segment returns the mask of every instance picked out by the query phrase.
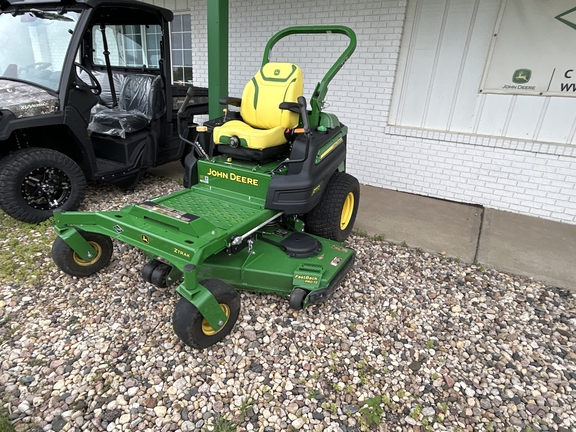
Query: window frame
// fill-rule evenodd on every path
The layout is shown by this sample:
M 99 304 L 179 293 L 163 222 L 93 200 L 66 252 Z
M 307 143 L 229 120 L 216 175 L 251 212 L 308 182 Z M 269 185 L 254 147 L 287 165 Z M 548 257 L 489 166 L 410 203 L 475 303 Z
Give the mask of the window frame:
M 194 77 L 193 71 L 192 26 L 191 13 L 174 14 L 174 19 L 170 24 L 171 50 L 171 80 L 173 84 L 192 84 Z M 180 76 L 176 76 L 177 68 L 181 68 L 181 72 Z

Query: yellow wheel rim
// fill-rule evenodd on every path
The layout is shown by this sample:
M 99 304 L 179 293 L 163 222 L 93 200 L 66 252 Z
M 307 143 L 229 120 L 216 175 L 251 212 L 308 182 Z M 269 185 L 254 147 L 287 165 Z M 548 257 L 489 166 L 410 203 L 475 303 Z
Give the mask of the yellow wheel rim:
M 208 336 L 212 336 L 216 334 L 223 329 L 226 324 L 227 323 L 230 316 L 230 308 L 225 304 L 220 304 L 221 309 L 225 313 L 226 317 L 226 321 L 223 323 L 222 327 L 218 330 L 214 330 L 211 325 L 210 325 L 206 319 L 203 319 L 202 324 L 202 330 L 204 334 Z
M 355 199 L 353 192 L 349 192 L 344 202 L 341 213 L 340 224 L 340 229 L 345 230 L 348 226 L 351 220 L 353 213 L 354 209 Z
M 82 267 L 86 267 L 95 264 L 100 258 L 102 254 L 102 248 L 98 243 L 93 241 L 92 241 L 87 242 L 94 248 L 96 252 L 96 256 L 92 259 L 90 261 L 86 261 L 81 258 L 76 252 L 74 252 L 73 257 L 74 262 L 78 265 Z

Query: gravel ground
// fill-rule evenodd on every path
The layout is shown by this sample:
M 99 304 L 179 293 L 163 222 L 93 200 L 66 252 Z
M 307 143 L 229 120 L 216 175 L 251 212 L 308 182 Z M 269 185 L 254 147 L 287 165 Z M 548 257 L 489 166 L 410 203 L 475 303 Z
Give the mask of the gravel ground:
M 141 280 L 139 273 L 146 259 L 139 251 L 118 243 L 111 264 L 92 278 L 76 279 L 60 272 L 47 256 L 38 258 L 37 266 L 49 266 L 48 276 L 34 284 L 0 286 L 0 392 L 3 414 L 11 420 L 17 430 L 92 431 L 295 430 L 340 431 L 381 430 L 398 431 L 455 430 L 465 431 L 572 431 L 576 430 L 576 295 L 529 279 L 479 267 L 438 255 L 355 236 L 348 242 L 358 253 L 356 266 L 328 303 L 297 312 L 290 310 L 286 298 L 242 292 L 240 317 L 231 334 L 212 348 L 201 352 L 183 345 L 172 331 L 170 319 L 177 297 L 173 288 L 159 289 Z M 110 186 L 92 185 L 84 209 L 115 208 L 181 188 L 176 182 L 147 176 L 134 193 L 123 193 Z

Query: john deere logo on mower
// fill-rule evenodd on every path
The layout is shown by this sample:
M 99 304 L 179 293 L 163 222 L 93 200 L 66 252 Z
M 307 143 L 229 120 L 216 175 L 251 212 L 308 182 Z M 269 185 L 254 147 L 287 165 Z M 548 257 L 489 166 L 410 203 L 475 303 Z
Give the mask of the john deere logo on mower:
M 519 69 L 514 72 L 513 76 L 512 81 L 517 84 L 524 84 L 529 82 L 531 78 L 532 71 L 529 69 Z
M 149 244 L 149 239 L 147 235 L 143 234 L 142 233 L 141 238 L 142 242 L 146 244 Z
M 274 69 L 274 75 L 276 76 L 280 75 L 280 71 L 281 73 L 280 69 L 276 69 L 275 71 Z

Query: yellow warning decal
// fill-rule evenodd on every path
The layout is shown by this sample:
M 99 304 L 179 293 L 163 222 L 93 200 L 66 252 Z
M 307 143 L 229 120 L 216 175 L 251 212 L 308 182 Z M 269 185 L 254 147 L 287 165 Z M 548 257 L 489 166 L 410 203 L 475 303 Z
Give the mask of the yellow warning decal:
M 316 163 L 318 163 L 322 160 L 328 155 L 343 142 L 343 138 L 341 136 L 340 138 L 330 145 L 326 149 L 321 152 L 323 153 L 318 154 L 316 158 Z

